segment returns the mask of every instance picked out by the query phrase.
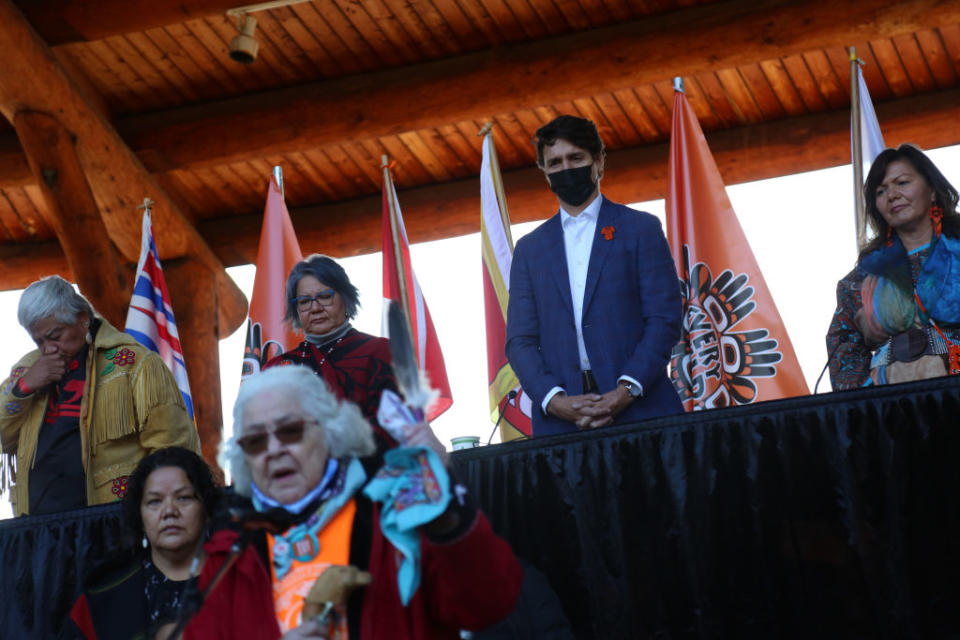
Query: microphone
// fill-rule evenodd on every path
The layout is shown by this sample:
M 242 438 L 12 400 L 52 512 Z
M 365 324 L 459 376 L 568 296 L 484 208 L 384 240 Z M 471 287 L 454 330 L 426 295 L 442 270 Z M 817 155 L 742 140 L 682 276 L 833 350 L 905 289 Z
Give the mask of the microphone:
M 509 390 L 507 402 L 503 405 L 500 411 L 499 416 L 488 439 L 487 445 L 489 446 L 491 444 L 493 435 L 495 434 L 496 430 L 503 418 L 507 405 L 513 400 L 517 397 L 518 393 L 515 389 Z
M 831 351 L 828 355 L 827 361 L 822 370 L 815 384 L 813 395 L 816 395 L 818 387 L 822 379 L 828 368 L 833 357 L 843 343 L 841 340 Z

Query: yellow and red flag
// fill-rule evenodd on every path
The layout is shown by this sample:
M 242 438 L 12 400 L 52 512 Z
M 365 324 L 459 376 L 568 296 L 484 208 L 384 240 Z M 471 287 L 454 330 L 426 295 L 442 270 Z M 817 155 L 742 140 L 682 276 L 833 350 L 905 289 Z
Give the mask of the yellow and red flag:
M 532 401 L 523 392 L 519 382 L 505 355 L 506 314 L 509 297 L 508 287 L 514 246 L 511 235 L 509 218 L 492 133 L 487 125 L 484 135 L 481 171 L 481 239 L 487 348 L 488 385 L 491 419 L 495 424 L 500 419 L 501 440 L 505 441 L 532 436 L 531 414 Z
M 727 195 L 725 187 L 697 119 L 683 92 L 675 91 L 666 201 L 666 221 L 671 249 L 680 277 L 684 308 L 681 339 L 671 355 L 671 378 L 687 411 L 746 404 L 809 393 L 792 344 Z
M 303 259 L 285 202 L 276 178 L 271 176 L 267 196 L 257 256 L 255 280 L 250 302 L 247 334 L 242 371 L 243 378 L 258 372 L 268 360 L 296 346 L 300 341 L 298 336 L 283 320 L 286 309 L 285 290 L 287 277 L 294 266 Z
M 425 371 L 431 387 L 440 393 L 427 410 L 427 420 L 433 420 L 451 406 L 453 402 L 442 353 L 436 332 L 426 303 L 412 267 L 407 236 L 388 162 L 385 155 L 383 161 L 383 215 L 382 224 L 383 268 L 383 293 L 385 300 L 394 300 L 398 302 L 406 315 L 416 356 L 421 370 Z

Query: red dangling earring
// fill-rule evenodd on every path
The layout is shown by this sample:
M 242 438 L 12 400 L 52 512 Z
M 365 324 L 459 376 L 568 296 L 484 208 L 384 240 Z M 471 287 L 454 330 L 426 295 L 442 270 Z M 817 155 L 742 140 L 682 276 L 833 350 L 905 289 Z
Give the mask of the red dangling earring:
M 943 211 L 941 207 L 933 203 L 929 211 L 930 218 L 933 222 L 935 236 L 939 239 L 942 229 L 942 225 Z
M 892 244 L 892 227 L 888 225 L 886 236 L 886 246 L 891 248 Z

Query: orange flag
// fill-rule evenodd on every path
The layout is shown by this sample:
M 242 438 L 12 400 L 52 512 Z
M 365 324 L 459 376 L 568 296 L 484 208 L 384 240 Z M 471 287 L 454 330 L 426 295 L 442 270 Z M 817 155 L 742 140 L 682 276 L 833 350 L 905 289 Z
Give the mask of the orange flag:
M 451 406 L 453 402 L 440 344 L 426 303 L 412 267 L 408 241 L 387 157 L 383 155 L 383 210 L 382 227 L 383 291 L 384 299 L 398 301 L 407 318 L 412 341 L 420 368 L 425 371 L 431 387 L 438 391 L 439 395 L 427 411 L 427 420 L 433 420 Z
M 258 372 L 269 359 L 295 347 L 300 341 L 298 336 L 283 320 L 286 309 L 285 290 L 287 277 L 294 266 L 303 259 L 282 193 L 275 177 L 271 176 L 266 202 L 257 258 L 254 285 L 250 303 L 247 334 L 242 371 L 243 378 Z
M 787 333 L 730 202 L 716 165 L 696 117 L 682 90 L 675 91 L 666 201 L 666 220 L 671 250 L 678 269 L 684 301 L 683 334 L 671 357 L 671 378 L 687 411 L 745 404 L 810 393 Z

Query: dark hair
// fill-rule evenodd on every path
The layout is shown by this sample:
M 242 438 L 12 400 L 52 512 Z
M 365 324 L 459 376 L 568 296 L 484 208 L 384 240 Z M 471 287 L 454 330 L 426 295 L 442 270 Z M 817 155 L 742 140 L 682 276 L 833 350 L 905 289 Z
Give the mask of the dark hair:
M 537 130 L 534 139 L 537 152 L 537 163 L 540 168 L 544 168 L 543 150 L 545 146 L 552 146 L 559 139 L 565 140 L 576 146 L 586 150 L 594 157 L 604 154 L 605 147 L 602 139 L 599 134 L 596 124 L 591 120 L 570 115 L 561 115 Z
M 957 191 L 923 151 L 911 144 L 905 143 L 896 148 L 887 148 L 876 157 L 867 175 L 863 189 L 865 209 L 868 223 L 876 235 L 861 252 L 861 257 L 879 248 L 885 242 L 889 226 L 877 208 L 876 190 L 884 179 L 889 165 L 897 160 L 906 160 L 926 181 L 934 191 L 936 204 L 943 209 L 943 232 L 951 236 L 960 236 L 960 215 L 957 211 L 958 197 Z
M 122 506 L 123 517 L 128 533 L 136 545 L 144 534 L 141 512 L 141 503 L 147 480 L 151 473 L 160 468 L 175 467 L 183 470 L 202 504 L 209 523 L 218 506 L 221 491 L 215 484 L 211 470 L 205 461 L 193 451 L 180 447 L 168 447 L 153 452 L 142 459 L 128 478 L 127 487 Z
M 359 306 L 359 293 L 357 289 L 350 281 L 344 269 L 330 257 L 322 254 L 312 254 L 294 266 L 288 277 L 286 287 L 286 313 L 284 319 L 297 329 L 302 328 L 294 299 L 299 281 L 305 276 L 312 276 L 335 290 L 344 300 L 347 320 L 352 319 L 356 316 Z

